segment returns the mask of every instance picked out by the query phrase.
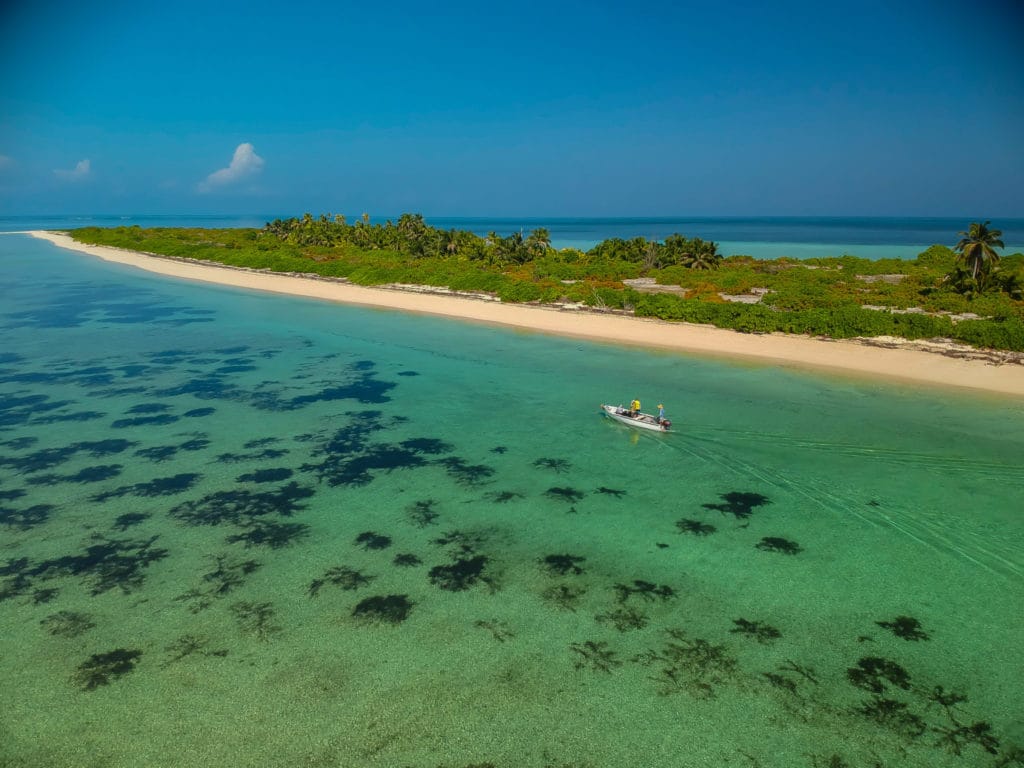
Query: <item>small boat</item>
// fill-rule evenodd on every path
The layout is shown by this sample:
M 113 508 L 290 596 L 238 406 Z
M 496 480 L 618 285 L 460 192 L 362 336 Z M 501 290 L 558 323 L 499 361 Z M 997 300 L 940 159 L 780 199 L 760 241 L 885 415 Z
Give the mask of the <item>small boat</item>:
M 620 406 L 601 404 L 601 408 L 606 415 L 614 420 L 632 427 L 667 433 L 671 427 L 671 422 L 667 419 L 660 419 L 656 416 L 641 412 L 633 412 Z

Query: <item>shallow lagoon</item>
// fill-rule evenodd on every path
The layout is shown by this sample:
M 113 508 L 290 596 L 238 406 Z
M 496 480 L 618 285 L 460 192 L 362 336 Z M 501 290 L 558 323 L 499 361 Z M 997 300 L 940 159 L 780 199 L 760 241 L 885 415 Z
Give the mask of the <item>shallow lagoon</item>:
M 98 262 L 18 235 L 0 237 L 0 686 L 11 693 L 0 699 L 0 763 L 21 766 L 227 765 L 472 766 L 661 766 L 1020 765 L 1024 731 L 1019 711 L 1024 475 L 1024 408 L 1017 402 L 658 353 L 169 281 Z M 597 404 L 634 398 L 665 404 L 679 431 L 668 436 L 636 434 L 599 416 Z

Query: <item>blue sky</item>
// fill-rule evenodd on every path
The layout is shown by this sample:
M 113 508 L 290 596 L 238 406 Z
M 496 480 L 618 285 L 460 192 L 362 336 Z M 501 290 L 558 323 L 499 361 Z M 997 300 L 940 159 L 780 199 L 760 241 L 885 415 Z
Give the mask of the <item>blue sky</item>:
M 1024 216 L 1024 15 L 1015 2 L 933 2 L 620 3 L 530 2 L 494 7 L 487 3 L 335 2 L 64 2 L 11 0 L 0 5 L 0 214 L 75 213 L 127 214 L 369 212 L 376 217 L 414 210 L 430 216 L 911 215 L 994 217 Z

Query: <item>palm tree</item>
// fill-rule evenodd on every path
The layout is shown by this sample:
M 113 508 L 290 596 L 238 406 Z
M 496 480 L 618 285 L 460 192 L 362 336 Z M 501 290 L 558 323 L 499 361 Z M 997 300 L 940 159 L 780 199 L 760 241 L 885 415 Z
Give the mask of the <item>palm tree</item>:
M 959 232 L 961 239 L 953 249 L 959 254 L 959 259 L 970 270 L 972 278 L 978 282 L 980 272 L 982 276 L 981 283 L 984 279 L 998 262 L 1000 257 L 994 248 L 1005 248 L 1004 244 L 1001 239 L 1002 231 L 995 229 L 989 230 L 990 221 L 986 220 L 984 223 L 972 222 L 969 226 L 968 230 Z
M 717 269 L 722 256 L 718 252 L 718 245 L 711 241 L 704 241 L 699 238 L 693 238 L 689 251 L 682 255 L 680 262 L 682 266 L 692 269 L 704 270 Z

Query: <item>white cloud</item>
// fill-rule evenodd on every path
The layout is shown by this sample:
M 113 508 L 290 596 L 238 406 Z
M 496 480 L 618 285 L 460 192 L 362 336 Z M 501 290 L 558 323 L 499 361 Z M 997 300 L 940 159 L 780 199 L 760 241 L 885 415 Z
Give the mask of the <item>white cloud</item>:
M 77 163 L 73 170 L 57 169 L 53 171 L 58 178 L 65 181 L 74 182 L 82 180 L 88 177 L 91 174 L 90 159 L 83 159 Z
M 214 171 L 202 182 L 198 186 L 198 192 L 209 192 L 216 189 L 231 185 L 239 181 L 257 174 L 262 170 L 265 161 L 255 153 L 253 145 L 247 142 L 239 145 L 236 149 L 228 167 Z

